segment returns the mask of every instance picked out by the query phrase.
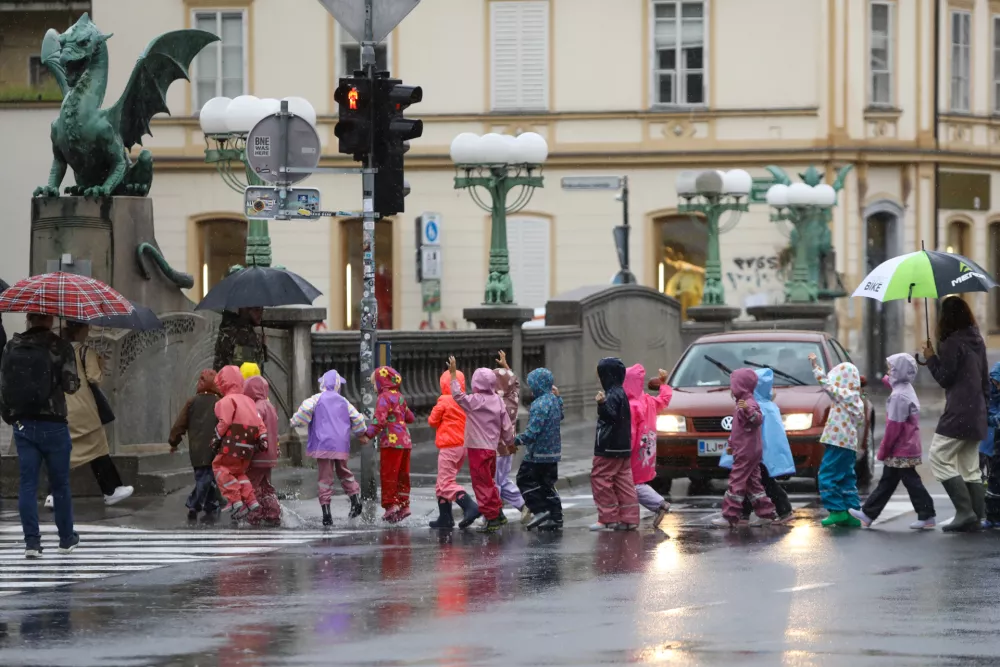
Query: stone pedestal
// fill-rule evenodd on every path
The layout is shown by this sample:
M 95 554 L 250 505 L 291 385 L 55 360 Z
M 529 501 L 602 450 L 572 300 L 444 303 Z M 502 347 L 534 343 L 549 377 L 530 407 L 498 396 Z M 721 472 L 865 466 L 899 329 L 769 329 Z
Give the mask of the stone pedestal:
M 769 328 L 806 330 L 815 331 L 824 331 L 833 336 L 837 335 L 838 326 L 835 307 L 832 302 L 815 302 L 811 303 L 790 303 L 755 306 L 747 308 L 747 313 L 756 319 L 756 328 L 760 328 L 760 323 L 765 323 Z
M 700 305 L 689 307 L 686 312 L 688 320 L 681 324 L 682 339 L 686 345 L 690 345 L 699 338 L 705 335 L 725 332 L 731 330 L 733 322 L 741 313 L 741 308 L 726 306 Z
M 509 365 L 519 377 L 524 378 L 523 355 L 523 343 L 522 328 L 523 324 L 532 320 L 534 316 L 533 309 L 514 305 L 506 306 L 496 306 L 483 305 L 474 307 L 463 309 L 463 317 L 475 325 L 477 329 L 509 329 L 512 333 L 512 343 L 510 354 Z

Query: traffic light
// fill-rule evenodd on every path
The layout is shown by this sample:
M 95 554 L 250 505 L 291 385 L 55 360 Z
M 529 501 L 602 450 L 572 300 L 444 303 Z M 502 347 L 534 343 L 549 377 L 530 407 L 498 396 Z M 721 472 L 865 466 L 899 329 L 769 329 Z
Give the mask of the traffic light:
M 409 149 L 408 141 L 422 136 L 422 121 L 403 117 L 405 110 L 413 104 L 419 103 L 422 99 L 422 89 L 418 86 L 406 86 L 398 79 L 383 78 L 375 80 L 375 141 L 374 166 L 379 169 L 375 177 L 375 209 L 381 216 L 390 216 L 404 211 L 404 198 L 407 191 L 404 180 L 404 155 Z
M 340 78 L 334 97 L 339 106 L 339 120 L 334 132 L 339 141 L 339 153 L 352 155 L 355 161 L 364 161 L 371 151 L 371 126 L 372 99 L 370 82 L 367 78 L 357 77 Z

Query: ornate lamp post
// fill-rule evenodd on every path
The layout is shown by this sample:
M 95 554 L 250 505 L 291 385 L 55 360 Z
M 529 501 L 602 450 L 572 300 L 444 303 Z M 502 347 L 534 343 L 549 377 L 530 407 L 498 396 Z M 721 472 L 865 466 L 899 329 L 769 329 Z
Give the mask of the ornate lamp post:
M 684 170 L 677 178 L 676 187 L 681 200 L 677 210 L 682 213 L 697 213 L 706 216 L 708 236 L 702 306 L 718 307 L 726 305 L 722 277 L 719 244 L 719 236 L 733 228 L 743 213 L 748 211 L 749 195 L 754 182 L 749 173 L 740 168 L 725 172 L 711 170 L 698 172 Z M 731 215 L 724 223 L 720 224 L 721 216 L 728 211 Z
M 833 186 L 822 183 L 813 185 L 802 182 L 788 185 L 779 183 L 768 189 L 766 199 L 768 204 L 774 208 L 771 218 L 774 222 L 789 221 L 794 227 L 793 247 L 794 259 L 792 276 L 785 286 L 786 303 L 815 303 L 819 297 L 819 287 L 816 277 L 816 271 L 811 271 L 810 248 L 817 247 L 820 241 L 819 237 L 826 226 L 827 215 L 837 201 L 837 194 Z M 818 265 L 818 256 L 813 263 Z
M 507 241 L 506 216 L 521 210 L 528 204 L 536 188 L 543 187 L 542 166 L 548 155 L 548 147 L 544 138 L 537 134 L 528 132 L 516 137 L 491 133 L 481 137 L 470 133 L 459 134 L 451 143 L 451 157 L 456 166 L 455 189 L 468 189 L 471 197 L 479 207 L 491 214 L 491 237 L 489 270 L 483 306 L 509 306 L 515 304 L 513 288 L 509 273 L 509 255 Z M 508 202 L 508 194 L 516 188 L 520 188 L 512 204 Z M 484 199 L 478 188 L 484 189 L 490 200 Z
M 249 166 L 246 159 L 246 137 L 256 124 L 265 117 L 280 111 L 281 101 L 274 99 L 259 99 L 253 96 L 241 96 L 236 98 L 216 97 L 205 103 L 198 117 L 206 141 L 205 163 L 213 164 L 225 184 L 242 195 L 247 187 L 266 185 Z M 248 226 L 245 262 L 247 266 L 271 266 L 272 257 L 268 221 L 250 219 Z M 315 127 L 316 121 L 316 111 L 306 99 L 295 97 L 287 97 L 289 111 L 306 119 Z

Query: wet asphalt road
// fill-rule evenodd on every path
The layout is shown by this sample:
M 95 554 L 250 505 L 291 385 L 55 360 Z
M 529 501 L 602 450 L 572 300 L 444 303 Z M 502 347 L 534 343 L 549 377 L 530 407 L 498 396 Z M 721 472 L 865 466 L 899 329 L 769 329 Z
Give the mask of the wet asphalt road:
M 441 535 L 425 527 L 433 508 L 433 489 L 414 489 L 414 517 L 394 528 L 348 522 L 342 498 L 334 499 L 335 527 L 324 532 L 315 499 L 285 500 L 285 529 L 232 531 L 227 523 L 188 525 L 183 518 L 183 493 L 159 500 L 140 499 L 112 508 L 81 500 L 76 515 L 84 546 L 68 558 L 48 551 L 38 563 L 23 560 L 19 528 L 6 503 L 0 512 L 0 666 L 136 667 L 141 666 L 226 667 L 358 665 L 362 666 L 595 665 L 927 666 L 994 665 L 1000 652 L 1000 532 L 950 536 L 937 531 L 915 534 L 906 528 L 915 516 L 901 487 L 873 530 L 821 529 L 822 512 L 813 485 L 797 480 L 787 484 L 797 514 L 791 527 L 744 528 L 731 532 L 707 527 L 718 512 L 723 485 L 716 483 L 707 496 L 687 497 L 687 482 L 675 483 L 674 509 L 660 533 L 652 530 L 646 513 L 640 533 L 590 533 L 585 527 L 596 518 L 592 500 L 584 493 L 564 493 L 567 524 L 563 534 L 526 533 L 515 522 L 494 537 L 456 531 Z M 951 505 L 923 466 L 921 470 L 942 520 L 951 516 Z

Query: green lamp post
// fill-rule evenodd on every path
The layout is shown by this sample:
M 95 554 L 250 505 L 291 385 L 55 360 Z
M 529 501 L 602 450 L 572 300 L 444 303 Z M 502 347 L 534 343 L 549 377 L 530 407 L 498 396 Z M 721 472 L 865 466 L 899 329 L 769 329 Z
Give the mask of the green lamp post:
M 811 166 L 801 176 L 802 182 L 792 184 L 786 173 L 780 167 L 768 166 L 768 170 L 774 177 L 776 183 L 767 190 L 766 201 L 774 209 L 770 219 L 775 222 L 789 222 L 794 227 L 791 236 L 793 255 L 793 267 L 791 276 L 785 285 L 785 298 L 787 303 L 814 303 L 824 296 L 832 296 L 820 288 L 820 273 L 822 258 L 832 251 L 829 228 L 832 209 L 837 203 L 838 194 L 852 166 L 848 165 L 841 169 L 833 185 L 823 184 L 820 172 Z
M 698 172 L 685 170 L 677 177 L 677 191 L 680 198 L 678 212 L 701 214 L 706 218 L 708 235 L 705 268 L 705 281 L 701 306 L 726 306 L 722 276 L 719 243 L 720 235 L 732 229 L 738 221 L 742 213 L 748 211 L 749 195 L 753 185 L 753 178 L 744 170 L 736 169 L 725 172 L 710 170 Z M 729 212 L 730 216 L 725 222 L 721 222 L 723 214 Z
M 515 304 L 514 288 L 510 277 L 506 222 L 507 215 L 522 210 L 530 201 L 536 188 L 544 187 L 541 166 L 548 156 L 548 147 L 544 137 L 530 132 L 516 136 L 489 134 L 483 136 L 467 133 L 457 136 L 451 144 L 451 157 L 456 166 L 455 189 L 467 189 L 476 205 L 491 214 L 491 230 L 488 277 L 483 302 L 483 306 L 509 306 Z M 509 203 L 510 193 L 519 188 L 514 201 Z M 480 189 L 486 192 L 489 201 L 481 194 Z

